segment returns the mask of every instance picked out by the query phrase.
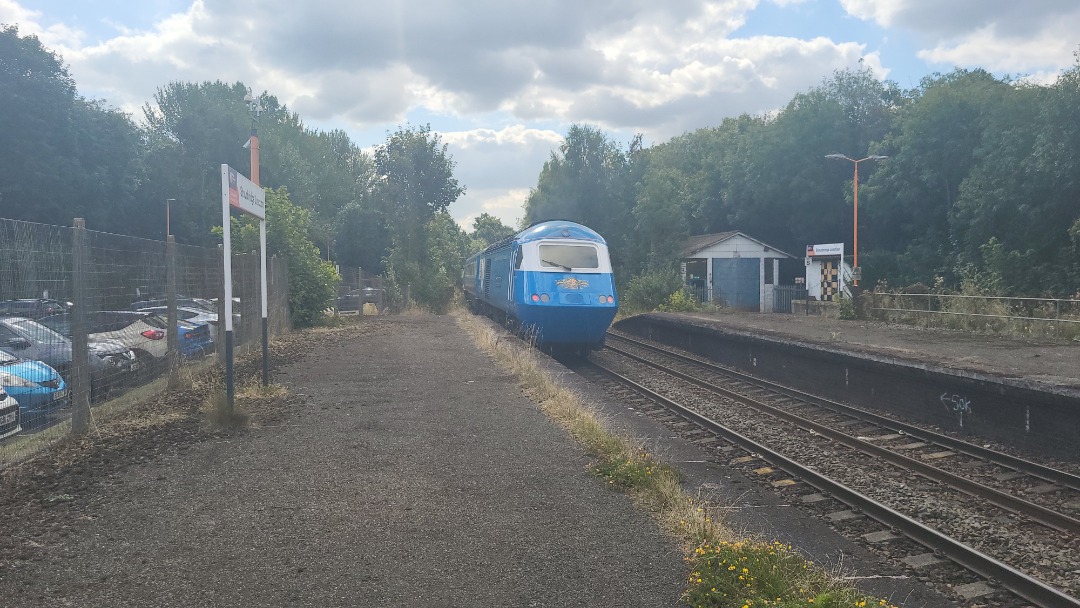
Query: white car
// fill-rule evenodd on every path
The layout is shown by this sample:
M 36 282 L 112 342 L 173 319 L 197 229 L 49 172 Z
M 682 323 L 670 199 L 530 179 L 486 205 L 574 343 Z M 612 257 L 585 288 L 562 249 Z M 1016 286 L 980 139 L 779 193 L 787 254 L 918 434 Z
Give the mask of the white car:
M 2 386 L 0 386 L 0 439 L 14 435 L 21 432 L 19 404 L 15 399 L 6 393 Z

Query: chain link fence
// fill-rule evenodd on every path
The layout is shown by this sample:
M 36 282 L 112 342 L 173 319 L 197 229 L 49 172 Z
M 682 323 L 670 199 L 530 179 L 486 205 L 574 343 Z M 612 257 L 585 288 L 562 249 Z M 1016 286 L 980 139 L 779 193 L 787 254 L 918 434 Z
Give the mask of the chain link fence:
M 224 355 L 223 249 L 183 245 L 89 230 L 77 219 L 73 228 L 0 219 L 0 468 L 23 459 L 40 448 L 71 433 L 81 433 L 102 417 L 94 413 L 111 409 L 136 388 L 163 383 L 168 371 L 186 366 L 209 373 Z M 256 347 L 261 343 L 260 261 L 258 253 L 233 255 L 234 343 L 237 349 Z M 271 336 L 289 331 L 287 267 L 283 261 L 272 257 L 268 262 L 268 323 Z

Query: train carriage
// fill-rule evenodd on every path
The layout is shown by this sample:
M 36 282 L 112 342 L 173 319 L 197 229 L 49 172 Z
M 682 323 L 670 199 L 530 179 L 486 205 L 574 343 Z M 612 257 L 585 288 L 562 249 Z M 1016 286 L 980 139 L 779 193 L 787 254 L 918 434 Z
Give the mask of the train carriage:
M 490 316 L 533 338 L 539 346 L 579 350 L 598 349 L 603 346 L 604 336 L 617 311 L 618 302 L 606 242 L 598 233 L 582 225 L 562 219 L 537 223 L 514 235 L 494 244 L 466 261 L 463 280 L 466 301 L 473 312 Z

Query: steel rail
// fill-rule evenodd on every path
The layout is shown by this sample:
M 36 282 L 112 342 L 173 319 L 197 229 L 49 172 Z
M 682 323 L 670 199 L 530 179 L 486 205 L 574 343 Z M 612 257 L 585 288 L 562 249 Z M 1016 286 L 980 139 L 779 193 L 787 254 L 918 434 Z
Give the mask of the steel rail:
M 970 571 L 1000 584 L 1011 592 L 1035 604 L 1040 608 L 1080 608 L 1080 601 L 997 560 L 916 521 L 809 468 L 669 399 L 593 361 L 587 364 L 692 422 L 713 432 L 745 450 L 773 464 L 821 491 L 866 514 L 886 526 L 890 526 L 931 550 L 939 552 Z
M 859 451 L 873 455 L 889 463 L 914 472 L 924 477 L 991 503 L 1006 510 L 1025 517 L 1058 531 L 1080 535 L 1080 520 L 967 479 L 952 474 L 915 459 L 908 457 L 872 443 L 857 438 L 738 393 L 715 385 L 614 347 L 608 346 L 609 350 L 682 379 L 722 396 L 738 400 L 754 408 L 799 427 L 808 429 L 820 435 Z
M 955 438 L 901 422 L 855 407 L 820 397 L 749 375 L 739 371 L 703 361 L 619 334 L 609 333 L 608 337 L 613 338 L 720 373 L 730 375 L 748 383 L 848 415 L 862 419 L 903 433 L 921 441 L 926 441 L 975 458 L 980 458 L 1001 466 L 1025 473 L 1039 479 L 1080 491 L 1080 476 L 1007 454 L 962 441 Z

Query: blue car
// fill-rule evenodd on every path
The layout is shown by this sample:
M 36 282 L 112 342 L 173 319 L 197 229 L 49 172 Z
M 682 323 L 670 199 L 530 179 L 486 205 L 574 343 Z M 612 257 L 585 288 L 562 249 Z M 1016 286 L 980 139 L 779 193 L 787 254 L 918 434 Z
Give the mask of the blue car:
M 205 323 L 194 322 L 189 320 L 179 320 L 177 324 L 178 349 L 182 357 L 187 358 L 197 357 L 212 352 L 214 348 L 209 325 Z
M 48 412 L 65 407 L 70 403 L 70 390 L 58 372 L 40 361 L 25 361 L 0 350 L 0 385 L 6 393 L 18 402 L 22 425 L 31 425 L 38 420 L 43 419 Z

